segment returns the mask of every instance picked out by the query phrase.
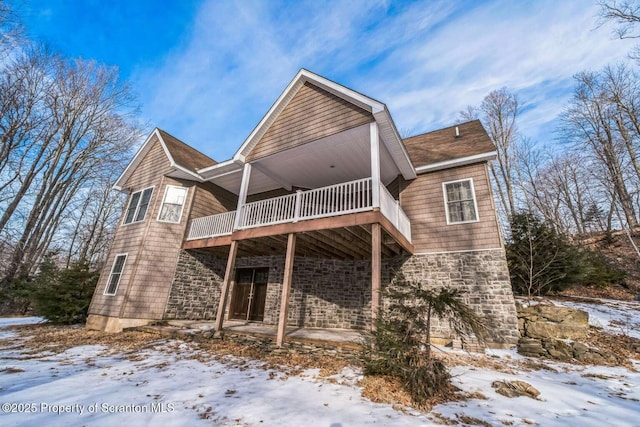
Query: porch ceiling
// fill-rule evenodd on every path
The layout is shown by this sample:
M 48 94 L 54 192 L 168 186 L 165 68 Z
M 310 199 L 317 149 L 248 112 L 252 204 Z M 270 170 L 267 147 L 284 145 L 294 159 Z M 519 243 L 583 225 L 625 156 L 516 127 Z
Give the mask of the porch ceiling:
M 371 225 L 359 225 L 355 226 L 297 233 L 297 239 L 295 256 L 335 259 L 347 260 L 366 259 L 371 259 Z M 287 247 L 287 235 L 275 235 L 270 236 L 239 240 L 237 257 L 263 256 L 268 255 L 285 255 Z M 401 254 L 403 250 L 393 237 L 383 230 L 382 249 L 382 257 L 387 258 Z M 212 246 L 199 248 L 223 257 L 227 257 L 230 243 L 220 240 L 221 246 Z
M 280 188 L 317 188 L 371 176 L 369 124 L 350 129 L 346 131 L 256 160 L 253 164 L 248 194 L 255 194 Z M 400 172 L 384 144 L 380 144 L 381 181 L 386 184 L 394 180 Z M 211 178 L 212 182 L 236 194 L 239 193 L 242 177 L 241 168 L 236 171 L 219 177 Z

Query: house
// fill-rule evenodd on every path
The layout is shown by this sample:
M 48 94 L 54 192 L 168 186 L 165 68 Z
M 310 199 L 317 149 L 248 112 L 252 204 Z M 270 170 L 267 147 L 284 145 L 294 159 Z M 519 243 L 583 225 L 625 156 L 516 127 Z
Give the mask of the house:
M 219 332 L 231 318 L 278 326 L 277 344 L 283 344 L 287 325 L 321 328 L 369 329 L 382 303 L 380 289 L 390 283 L 394 271 L 437 287 L 463 288 L 468 304 L 493 320 L 491 341 L 498 346 L 514 344 L 518 338 L 516 312 L 488 174 L 488 163 L 495 158 L 495 148 L 478 120 L 408 138 L 401 139 L 385 104 L 303 69 L 298 73 L 232 158 L 219 163 L 159 129 L 152 132 L 114 186 L 130 195 L 89 310 L 87 328 L 114 331 L 163 319 L 213 319 Z M 454 338 L 445 324 L 437 325 L 433 335 L 447 341 Z

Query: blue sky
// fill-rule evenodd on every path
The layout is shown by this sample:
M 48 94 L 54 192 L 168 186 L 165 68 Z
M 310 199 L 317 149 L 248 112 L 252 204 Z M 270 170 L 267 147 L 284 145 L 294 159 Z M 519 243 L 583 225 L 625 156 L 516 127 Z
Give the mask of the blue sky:
M 305 68 L 386 103 L 402 134 L 415 134 L 451 125 L 465 105 L 478 105 L 489 91 L 505 86 L 518 95 L 524 107 L 519 124 L 522 133 L 545 145 L 554 142 L 555 119 L 572 95 L 574 73 L 623 60 L 635 41 L 613 39 L 610 26 L 597 26 L 597 6 L 589 0 L 487 1 L 385 1 L 363 0 L 326 1 L 116 0 L 14 0 L 31 37 L 44 40 L 68 56 L 90 58 L 119 67 L 122 77 L 130 81 L 140 100 L 143 120 L 151 127 L 158 126 L 219 161 L 230 158 L 300 68 Z

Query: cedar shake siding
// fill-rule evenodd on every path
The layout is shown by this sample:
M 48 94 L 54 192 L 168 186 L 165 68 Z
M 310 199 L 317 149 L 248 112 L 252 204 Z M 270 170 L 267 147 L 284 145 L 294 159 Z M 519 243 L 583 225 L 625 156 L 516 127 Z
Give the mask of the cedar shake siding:
M 125 295 L 129 290 L 132 274 L 136 266 L 149 224 L 156 219 L 152 214 L 157 211 L 155 206 L 163 196 L 163 191 L 160 187 L 164 174 L 170 171 L 170 164 L 159 141 L 155 140 L 150 150 L 145 156 L 139 166 L 132 174 L 126 183 L 126 187 L 132 193 L 153 186 L 153 192 L 147 212 L 143 221 L 124 225 L 122 223 L 129 200 L 125 203 L 125 211 L 121 217 L 107 258 L 89 309 L 89 313 L 108 316 L 120 316 L 120 311 Z M 116 255 L 124 253 L 128 254 L 116 294 L 112 296 L 106 296 L 104 293 Z
M 415 180 L 407 182 L 400 196 L 401 206 L 411 221 L 412 239 L 416 253 L 456 251 L 501 248 L 502 244 L 499 233 L 489 180 L 487 164 L 485 162 L 423 174 L 418 176 Z M 447 224 L 443 188 L 443 182 L 472 178 L 477 202 L 479 221 L 461 224 Z
M 152 147 L 126 182 L 126 188 L 133 192 L 152 186 L 154 189 L 144 221 L 125 225 L 121 224 L 118 228 L 89 310 L 89 314 L 127 318 L 150 319 L 160 318 L 164 312 L 167 298 L 175 271 L 178 254 L 191 218 L 205 216 L 236 209 L 237 200 L 236 196 L 210 183 L 200 183 L 163 176 L 171 171 L 170 163 L 159 141 L 154 141 Z M 157 221 L 167 185 L 188 188 L 180 222 L 174 223 Z M 115 296 L 104 295 L 104 290 L 109 280 L 110 273 L 115 257 L 126 252 L 127 258 L 117 291 Z
M 247 160 L 251 161 L 263 157 L 341 132 L 374 121 L 372 114 L 322 89 L 307 82 L 300 89 L 249 154 Z
M 193 183 L 195 188 L 195 197 L 190 211 L 189 220 L 225 212 L 236 210 L 237 206 L 237 196 L 234 194 L 222 188 L 211 183 L 206 182 L 204 183 Z

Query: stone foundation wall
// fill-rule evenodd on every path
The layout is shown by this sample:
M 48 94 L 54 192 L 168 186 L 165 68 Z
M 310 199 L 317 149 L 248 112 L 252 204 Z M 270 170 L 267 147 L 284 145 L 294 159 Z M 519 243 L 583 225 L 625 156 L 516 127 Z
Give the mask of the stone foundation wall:
M 206 320 L 215 319 L 227 260 L 213 255 L 204 251 L 188 251 L 180 250 L 177 265 L 163 319 L 179 319 Z
M 478 313 L 488 318 L 491 323 L 489 340 L 493 343 L 511 345 L 517 343 L 519 336 L 517 315 L 504 250 L 497 249 L 471 252 L 456 252 L 414 255 L 406 259 L 400 259 L 389 265 L 395 270 L 403 273 L 408 280 L 417 280 L 428 284 L 433 288 L 455 288 L 463 291 L 463 300 Z M 447 323 L 435 321 L 432 333 L 435 338 L 455 338 Z
M 419 280 L 429 284 L 434 288 L 458 288 L 464 291 L 464 300 L 479 313 L 489 317 L 493 323 L 491 341 L 495 343 L 514 344 L 519 339 L 517 316 L 503 249 L 488 251 L 415 255 L 410 257 L 388 259 L 383 262 L 382 277 L 383 287 L 392 282 L 394 272 L 400 271 L 410 280 Z M 297 257 L 294 263 L 293 279 L 289 310 L 288 325 L 326 328 L 367 329 L 371 323 L 371 266 L 369 260 L 351 261 Z M 194 251 L 182 251 L 178 261 L 178 265 L 165 314 L 165 319 L 215 319 L 226 264 L 226 260 L 206 252 Z M 284 256 L 262 256 L 236 259 L 236 268 L 269 268 L 269 273 L 264 318 L 265 324 L 277 324 L 280 307 L 280 298 L 284 272 Z M 447 324 L 435 322 L 433 333 L 434 338 L 455 339 Z
M 291 294 L 289 302 L 288 324 L 297 326 L 354 329 L 365 329 L 370 323 L 370 310 L 371 293 L 370 288 L 371 274 L 370 263 L 366 261 L 345 261 L 299 257 L 295 259 Z M 181 251 L 164 318 L 171 319 L 210 320 L 215 319 L 227 260 L 203 251 Z M 267 291 L 263 324 L 278 324 L 282 285 L 284 274 L 284 256 L 239 257 L 236 261 L 236 268 L 269 268 Z M 229 300 L 234 293 L 231 289 Z M 227 311 L 230 305 L 228 300 Z

